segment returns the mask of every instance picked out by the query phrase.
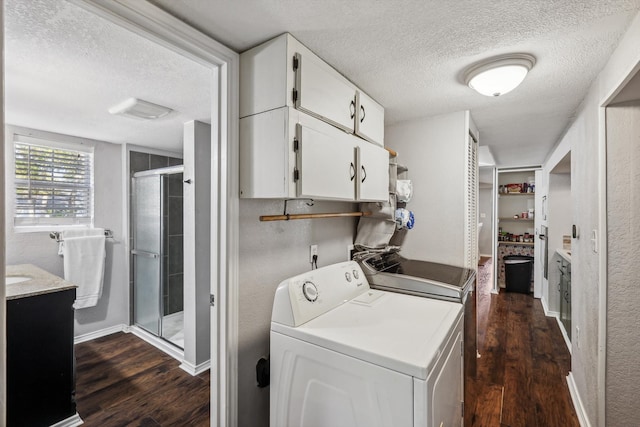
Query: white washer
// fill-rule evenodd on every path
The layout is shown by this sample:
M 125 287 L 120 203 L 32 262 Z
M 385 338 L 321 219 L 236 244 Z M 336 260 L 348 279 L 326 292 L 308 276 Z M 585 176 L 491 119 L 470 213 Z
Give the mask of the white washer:
M 357 262 L 350 261 L 314 270 L 284 281 L 277 287 L 272 315 L 271 340 L 270 427 L 422 427 L 461 426 L 463 422 L 462 407 L 463 395 L 462 304 L 370 289 L 366 278 Z

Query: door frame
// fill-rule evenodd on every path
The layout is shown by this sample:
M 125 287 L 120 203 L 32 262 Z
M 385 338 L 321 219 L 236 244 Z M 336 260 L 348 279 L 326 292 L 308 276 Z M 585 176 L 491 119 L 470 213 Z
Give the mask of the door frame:
M 215 296 L 216 304 L 211 307 L 211 367 L 212 375 L 211 389 L 210 424 L 220 426 L 235 426 L 237 422 L 237 340 L 239 233 L 238 219 L 239 185 L 237 173 L 238 155 L 239 101 L 239 55 L 230 49 L 148 2 L 132 2 L 124 0 L 69 0 L 73 3 L 158 44 L 170 49 L 211 69 L 212 74 L 211 137 L 212 148 L 211 215 L 211 294 Z
M 598 358 L 597 375 L 598 395 L 597 400 L 598 408 L 597 412 L 598 416 L 597 425 L 604 427 L 606 423 L 606 372 L 607 362 L 606 358 L 607 348 L 607 303 L 608 277 L 607 273 L 608 265 L 608 256 L 607 211 L 608 207 L 607 200 L 607 132 L 606 109 L 613 101 L 618 94 L 623 91 L 627 84 L 640 70 L 640 60 L 637 60 L 621 74 L 614 87 L 607 91 L 598 104 L 598 128 L 599 132 L 598 139 L 598 223 L 597 239 L 593 244 L 599 255 L 598 274 L 599 295 L 598 324 Z

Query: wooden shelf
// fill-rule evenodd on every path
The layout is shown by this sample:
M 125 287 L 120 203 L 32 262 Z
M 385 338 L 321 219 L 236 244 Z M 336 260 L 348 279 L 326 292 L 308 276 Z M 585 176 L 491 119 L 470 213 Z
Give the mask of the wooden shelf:
M 513 242 L 503 241 L 499 241 L 498 244 L 501 245 L 509 245 L 513 246 L 517 245 L 526 246 L 533 246 L 536 244 L 533 242 Z
M 499 218 L 499 221 L 513 221 L 517 222 L 519 221 L 528 222 L 532 222 L 535 220 L 532 218 L 519 218 L 505 217 L 503 218 Z
M 535 193 L 498 193 L 499 196 L 535 196 Z

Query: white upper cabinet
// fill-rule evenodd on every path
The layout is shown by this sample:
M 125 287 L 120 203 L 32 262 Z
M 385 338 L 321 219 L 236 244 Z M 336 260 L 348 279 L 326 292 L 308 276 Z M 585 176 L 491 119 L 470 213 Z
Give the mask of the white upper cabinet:
M 366 142 L 318 119 L 289 107 L 278 109 L 240 119 L 240 194 L 242 198 L 305 198 L 350 201 L 388 201 L 388 169 L 389 155 L 386 149 Z
M 361 91 L 357 91 L 356 98 L 356 109 L 355 134 L 373 143 L 384 146 L 384 108 L 370 97 Z
M 343 200 L 354 201 L 354 193 L 356 173 L 356 169 L 353 144 L 344 140 L 349 136 L 330 126 L 319 126 L 309 127 L 299 123 L 296 127 L 297 141 L 297 171 L 295 177 L 297 184 L 297 197 L 305 198 Z
M 354 201 L 388 201 L 388 152 L 383 148 L 384 130 L 384 109 L 328 64 L 287 33 L 247 51 L 240 55 L 240 196 L 244 198 L 306 198 Z
M 356 158 L 357 162 L 356 167 L 357 171 L 356 190 L 356 199 L 359 201 L 387 201 L 389 197 L 389 175 L 388 171 L 389 167 L 389 154 L 385 149 L 365 142 L 358 142 L 356 149 Z
M 302 54 L 296 51 L 293 65 L 296 77 L 293 95 L 296 108 L 321 119 L 349 133 L 354 133 L 354 116 L 356 108 L 355 94 L 356 90 L 352 84 L 322 60 L 313 54 Z
M 345 77 L 299 42 L 289 34 L 284 34 L 240 54 L 240 118 L 286 106 L 293 107 L 333 125 L 349 133 L 356 134 L 369 141 L 384 146 L 384 109 Z M 358 105 L 357 95 L 359 93 L 360 105 Z

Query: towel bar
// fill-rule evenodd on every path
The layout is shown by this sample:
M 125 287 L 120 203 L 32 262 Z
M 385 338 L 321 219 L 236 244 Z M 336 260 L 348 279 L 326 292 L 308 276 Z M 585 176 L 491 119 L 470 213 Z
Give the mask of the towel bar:
M 49 235 L 50 238 L 55 240 L 57 242 L 62 242 L 63 240 L 61 237 L 62 232 L 50 232 Z M 114 238 L 112 230 L 108 229 L 104 229 L 104 234 L 106 238 Z

